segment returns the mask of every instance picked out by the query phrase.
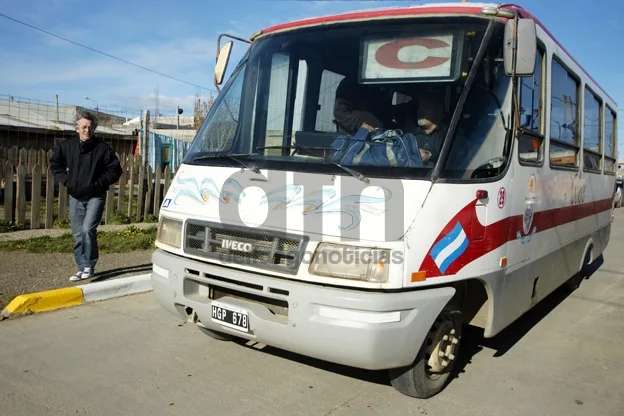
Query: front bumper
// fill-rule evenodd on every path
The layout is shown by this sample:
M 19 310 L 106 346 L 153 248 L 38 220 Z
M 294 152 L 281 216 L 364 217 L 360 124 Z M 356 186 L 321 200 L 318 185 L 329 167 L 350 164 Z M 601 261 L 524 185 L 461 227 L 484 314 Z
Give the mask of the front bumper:
M 158 302 L 171 313 L 184 319 L 199 322 L 207 328 L 300 354 L 338 364 L 373 370 L 401 367 L 412 363 L 435 318 L 456 292 L 452 287 L 444 287 L 393 293 L 367 292 L 322 286 L 246 272 L 176 256 L 159 249 L 153 255 L 152 287 Z M 212 320 L 212 300 L 248 311 L 249 332 L 230 328 Z

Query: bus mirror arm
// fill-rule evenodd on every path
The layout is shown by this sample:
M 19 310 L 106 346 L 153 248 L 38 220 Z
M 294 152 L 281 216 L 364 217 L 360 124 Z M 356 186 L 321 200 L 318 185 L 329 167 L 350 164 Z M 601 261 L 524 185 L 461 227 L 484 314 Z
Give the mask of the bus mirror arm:
M 514 137 L 518 137 L 521 133 L 519 129 L 520 125 L 520 104 L 518 94 L 518 77 L 533 76 L 536 60 L 537 44 L 536 25 L 533 19 L 520 18 L 517 11 L 513 18 L 507 21 L 505 25 L 504 38 L 504 63 L 506 74 L 511 77 L 512 86 L 513 90 L 512 95 L 512 104 Z
M 220 93 L 219 85 L 223 83 L 224 76 L 226 71 L 230 56 L 233 45 L 233 41 L 228 41 L 221 49 L 221 38 L 224 37 L 229 37 L 229 38 L 247 43 L 251 43 L 251 41 L 225 33 L 219 35 L 217 42 L 216 59 L 216 63 L 214 73 L 214 84 L 219 93 Z

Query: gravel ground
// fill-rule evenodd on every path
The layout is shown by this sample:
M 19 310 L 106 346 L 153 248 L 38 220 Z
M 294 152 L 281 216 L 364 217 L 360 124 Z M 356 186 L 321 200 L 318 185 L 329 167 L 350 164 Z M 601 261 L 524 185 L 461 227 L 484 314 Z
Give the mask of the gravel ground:
M 152 266 L 151 257 L 153 250 L 147 250 L 124 253 L 115 253 L 102 255 L 96 267 L 96 276 L 86 281 L 78 282 L 70 282 L 69 278 L 76 270 L 72 253 L 51 253 L 47 254 L 15 252 L 0 252 L 0 310 L 4 308 L 14 297 L 22 294 L 42 291 L 117 278 L 138 274 L 149 273 Z
M 102 254 L 96 268 L 96 276 L 86 281 L 80 282 L 70 282 L 69 277 L 77 270 L 71 253 L 52 253 L 4 252 L 0 251 L 0 310 L 4 308 L 14 297 L 22 294 L 42 291 L 140 274 L 148 273 L 152 266 L 151 257 L 153 250 L 143 250 L 123 253 Z M 0 241 L 20 240 L 48 235 L 53 237 L 62 235 L 71 231 L 64 229 L 54 229 L 48 230 L 29 230 L 0 234 Z M 97 227 L 102 231 L 116 231 L 125 229 L 128 225 L 108 225 Z M 132 224 L 143 229 L 157 224 Z

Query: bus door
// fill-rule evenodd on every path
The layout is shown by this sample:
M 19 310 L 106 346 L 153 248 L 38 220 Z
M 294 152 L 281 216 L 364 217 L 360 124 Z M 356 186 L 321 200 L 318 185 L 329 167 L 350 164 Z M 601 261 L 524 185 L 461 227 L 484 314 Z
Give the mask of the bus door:
M 542 174 L 544 139 L 523 129 L 517 140 L 517 162 L 514 174 L 514 190 L 512 200 L 512 204 L 510 236 L 514 249 L 509 251 L 509 264 L 516 271 L 515 275 L 509 277 L 513 279 L 514 291 L 520 296 L 516 296 L 517 306 L 516 313 L 522 313 L 538 302 L 539 278 L 540 280 L 539 267 L 534 263 L 536 248 L 533 240 L 538 229 L 535 219 L 535 214 L 538 208 L 539 199 L 538 194 L 543 191 L 545 178 Z

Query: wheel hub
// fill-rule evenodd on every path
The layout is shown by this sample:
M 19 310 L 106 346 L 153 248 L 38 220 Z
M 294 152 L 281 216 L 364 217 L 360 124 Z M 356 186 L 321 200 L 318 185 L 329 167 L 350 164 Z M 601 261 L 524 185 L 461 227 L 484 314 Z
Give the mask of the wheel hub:
M 445 320 L 443 321 L 437 320 L 430 330 L 427 339 L 427 345 L 426 352 L 428 356 L 428 366 L 431 373 L 437 374 L 445 372 L 455 359 L 455 353 L 460 340 L 455 336 L 456 331 L 451 322 Z

